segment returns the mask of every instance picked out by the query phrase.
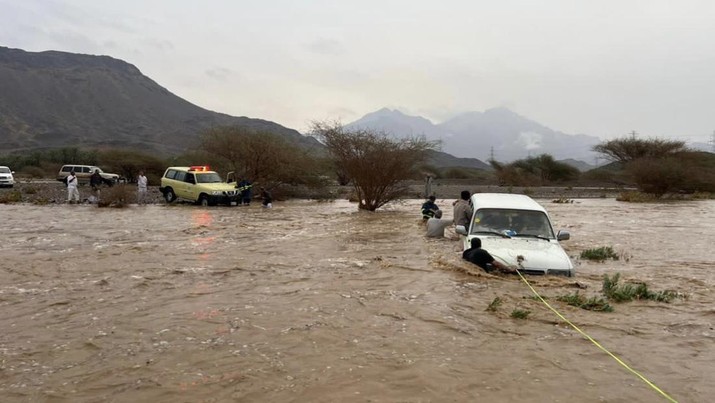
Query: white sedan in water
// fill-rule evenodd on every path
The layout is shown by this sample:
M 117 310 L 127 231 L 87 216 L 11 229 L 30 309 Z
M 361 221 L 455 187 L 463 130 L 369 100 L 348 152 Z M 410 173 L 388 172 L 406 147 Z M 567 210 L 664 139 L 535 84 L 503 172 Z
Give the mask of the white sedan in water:
M 15 173 L 6 166 L 0 166 L 0 186 L 5 187 L 5 186 L 12 187 L 13 187 L 14 183 L 15 183 L 13 175 Z
M 494 193 L 478 193 L 471 196 L 470 201 L 474 211 L 468 228 L 457 226 L 456 231 L 464 236 L 464 250 L 471 246 L 471 239 L 477 237 L 481 239 L 482 247 L 496 259 L 505 264 L 518 267 L 521 272 L 527 274 L 553 274 L 573 276 L 575 272 L 573 263 L 558 242 L 571 238 L 567 231 L 560 231 L 555 235 L 550 219 L 545 209 L 531 198 L 525 195 Z

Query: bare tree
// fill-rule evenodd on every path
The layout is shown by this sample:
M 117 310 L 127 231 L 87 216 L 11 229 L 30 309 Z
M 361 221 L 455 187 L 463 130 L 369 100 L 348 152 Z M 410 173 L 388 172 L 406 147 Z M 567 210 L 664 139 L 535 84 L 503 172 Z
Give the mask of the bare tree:
M 594 145 L 593 150 L 604 155 L 610 160 L 625 163 L 633 161 L 640 158 L 660 158 L 687 150 L 683 141 L 656 139 L 640 139 L 632 137 L 609 140 L 595 146 Z
M 427 151 L 434 148 L 436 144 L 422 139 L 391 139 L 386 133 L 369 130 L 346 130 L 339 122 L 314 122 L 312 128 L 314 134 L 322 140 L 335 160 L 336 168 L 350 179 L 359 200 L 358 209 L 374 211 L 385 204 L 402 196 L 407 190 L 403 182 L 414 174 L 418 165 L 426 159 Z
M 221 157 L 239 177 L 264 183 L 269 183 L 273 186 L 283 183 L 302 183 L 310 176 L 317 174 L 317 162 L 304 150 L 291 144 L 278 135 L 270 132 L 256 131 L 242 126 L 215 127 L 201 134 L 201 148 L 210 154 Z

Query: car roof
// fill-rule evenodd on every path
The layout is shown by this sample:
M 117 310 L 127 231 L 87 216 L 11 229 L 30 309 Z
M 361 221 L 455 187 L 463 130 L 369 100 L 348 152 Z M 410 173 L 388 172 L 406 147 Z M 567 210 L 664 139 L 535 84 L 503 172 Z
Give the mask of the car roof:
M 171 169 L 181 171 L 183 171 L 202 174 L 205 173 L 215 173 L 216 171 L 211 170 L 201 171 L 191 170 L 190 172 L 191 167 L 187 166 L 176 166 L 172 167 L 168 167 L 167 170 Z
M 471 196 L 471 201 L 475 210 L 486 208 L 513 209 L 540 211 L 546 213 L 546 210 L 539 204 L 530 197 L 525 195 L 504 193 L 476 193 Z

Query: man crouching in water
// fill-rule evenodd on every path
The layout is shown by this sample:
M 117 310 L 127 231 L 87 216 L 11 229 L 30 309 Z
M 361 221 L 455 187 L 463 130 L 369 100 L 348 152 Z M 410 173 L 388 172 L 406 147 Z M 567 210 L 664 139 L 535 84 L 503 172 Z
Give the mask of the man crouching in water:
M 468 261 L 482 268 L 487 272 L 492 272 L 495 268 L 503 272 L 511 274 L 515 274 L 517 273 L 516 269 L 508 266 L 496 260 L 485 250 L 481 248 L 481 238 L 471 238 L 471 248 L 464 250 L 462 255 L 463 259 Z

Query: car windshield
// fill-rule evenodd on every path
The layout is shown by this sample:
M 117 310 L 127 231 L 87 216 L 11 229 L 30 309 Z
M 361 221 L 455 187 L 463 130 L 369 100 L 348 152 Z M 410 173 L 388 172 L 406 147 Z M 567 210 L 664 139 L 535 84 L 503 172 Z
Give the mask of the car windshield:
M 197 173 L 196 176 L 197 183 L 221 183 L 222 181 L 220 177 L 217 173 L 213 172 L 209 172 L 211 173 Z
M 553 239 L 554 237 L 553 231 L 547 216 L 543 212 L 531 210 L 499 209 L 479 209 L 474 216 L 474 220 L 471 230 L 471 234 L 497 233 L 511 236 L 538 237 Z
M 0 167 L 0 173 L 11 173 L 11 170 L 9 168 L 5 167 Z

